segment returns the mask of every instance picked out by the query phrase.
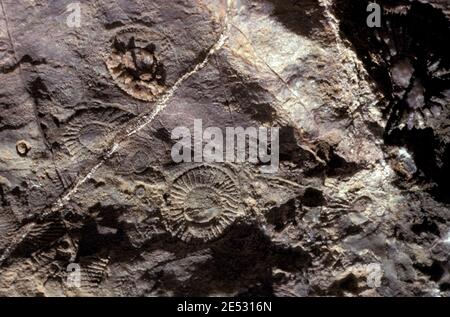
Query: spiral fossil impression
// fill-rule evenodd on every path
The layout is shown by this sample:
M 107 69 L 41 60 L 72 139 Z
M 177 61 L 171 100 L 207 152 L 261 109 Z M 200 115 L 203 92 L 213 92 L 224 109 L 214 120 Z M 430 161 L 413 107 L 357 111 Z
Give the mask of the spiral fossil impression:
M 188 170 L 175 179 L 172 185 L 167 206 L 162 212 L 168 231 L 185 241 L 196 240 L 207 241 L 219 237 L 228 226 L 240 215 L 239 204 L 239 191 L 236 182 L 228 172 L 217 167 L 209 166 L 200 166 Z

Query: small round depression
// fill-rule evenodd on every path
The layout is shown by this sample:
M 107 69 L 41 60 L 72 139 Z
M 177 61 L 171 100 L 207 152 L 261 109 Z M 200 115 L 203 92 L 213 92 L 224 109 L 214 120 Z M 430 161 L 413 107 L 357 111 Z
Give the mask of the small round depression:
M 145 172 L 148 166 L 150 159 L 149 160 L 149 155 L 143 151 L 139 150 L 131 157 L 130 162 L 134 172 L 139 174 Z
M 93 123 L 95 124 L 90 124 L 82 128 L 79 135 L 79 140 L 81 144 L 91 151 L 95 153 L 101 152 L 102 148 L 101 144 L 107 134 L 107 129 L 104 125 Z

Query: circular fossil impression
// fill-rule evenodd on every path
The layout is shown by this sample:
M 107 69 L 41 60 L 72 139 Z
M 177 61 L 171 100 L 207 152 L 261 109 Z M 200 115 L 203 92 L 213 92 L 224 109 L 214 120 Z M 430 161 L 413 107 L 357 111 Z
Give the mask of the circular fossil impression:
M 101 154 L 105 149 L 109 141 L 110 141 L 117 130 L 116 128 L 127 121 L 129 118 L 129 114 L 121 110 L 113 108 L 94 108 L 87 110 L 82 110 L 75 116 L 71 118 L 64 130 L 61 134 L 63 143 L 71 155 L 88 154 L 88 153 L 96 155 Z
M 155 32 L 152 32 L 146 29 L 133 27 L 119 31 L 112 40 L 112 50 L 106 61 L 107 67 L 111 75 L 120 88 L 135 98 L 146 101 L 152 101 L 159 95 L 165 91 L 166 87 L 165 83 L 166 75 L 164 64 L 160 59 L 162 51 L 168 48 L 167 38 Z
M 90 122 L 86 124 L 80 120 L 76 120 L 70 124 L 65 133 L 63 134 L 65 143 L 67 147 L 72 155 L 76 155 L 85 150 L 91 153 L 96 154 L 100 154 L 105 146 L 104 139 L 110 131 L 109 127 L 101 122 Z
M 211 166 L 204 165 L 187 170 L 173 181 L 167 203 L 167 207 L 162 210 L 162 214 L 167 228 L 172 234 L 187 242 L 191 240 L 196 240 L 207 241 L 219 237 L 228 226 L 241 214 L 239 206 L 239 191 L 237 183 L 228 172 L 220 168 Z
M 145 171 L 148 167 L 148 165 L 151 161 L 151 160 L 149 156 L 146 152 L 142 150 L 137 150 L 132 156 L 130 160 L 130 162 L 134 172 L 138 174 L 145 172 Z
M 113 165 L 116 172 L 121 175 L 133 175 L 133 177 L 140 175 L 143 175 L 150 170 L 156 159 L 156 158 L 150 144 L 146 138 L 135 135 L 123 145 L 121 149 L 115 153 Z
M 21 140 L 16 143 L 16 149 L 19 155 L 24 156 L 30 151 L 31 147 L 29 143 L 23 140 Z
M 105 125 L 98 123 L 91 123 L 81 128 L 78 137 L 80 144 L 87 148 L 89 150 L 94 153 L 101 153 L 102 149 L 99 145 L 101 144 L 103 138 L 107 135 L 108 131 L 107 127 Z

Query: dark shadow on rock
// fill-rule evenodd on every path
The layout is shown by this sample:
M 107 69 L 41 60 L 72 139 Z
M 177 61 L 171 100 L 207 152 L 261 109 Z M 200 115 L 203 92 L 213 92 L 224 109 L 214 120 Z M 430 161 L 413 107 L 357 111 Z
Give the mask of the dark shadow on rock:
M 392 1 L 382 0 L 377 2 L 382 8 L 381 27 L 368 28 L 366 20 L 369 14 L 367 7 L 370 0 L 358 1 L 336 0 L 334 7 L 335 14 L 339 18 L 341 35 L 350 42 L 380 91 L 384 94 L 386 100 L 383 111 L 387 122 L 384 131 L 385 144 L 405 147 L 411 151 L 419 171 L 416 176 L 424 175 L 432 188 L 429 192 L 437 199 L 444 202 L 449 202 L 448 192 L 449 184 L 448 177 L 442 177 L 449 172 L 449 133 L 446 127 L 450 112 L 449 103 L 450 79 L 447 72 L 450 67 L 450 48 L 447 44 L 450 33 L 450 22 L 444 13 L 430 5 L 417 1 L 408 1 L 400 0 Z
M 287 28 L 296 34 L 310 38 L 321 38 L 328 36 L 329 32 L 326 31 L 326 19 L 324 15 L 324 8 L 320 5 L 318 0 L 265 0 L 273 5 L 273 16 Z

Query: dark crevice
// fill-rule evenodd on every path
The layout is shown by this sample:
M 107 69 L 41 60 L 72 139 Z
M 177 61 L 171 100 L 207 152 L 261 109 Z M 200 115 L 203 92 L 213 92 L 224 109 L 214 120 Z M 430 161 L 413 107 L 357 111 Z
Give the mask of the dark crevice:
M 450 78 L 448 71 L 450 67 L 450 48 L 447 44 L 450 34 L 450 23 L 441 11 L 419 1 L 388 1 L 382 0 L 376 2 L 382 6 L 381 28 L 369 28 L 366 23 L 368 5 L 371 1 L 353 1 L 337 0 L 333 9 L 340 20 L 341 34 L 350 41 L 378 88 L 384 95 L 387 101 L 383 110 L 386 120 L 386 125 L 383 135 L 386 144 L 406 147 L 412 152 L 418 168 L 429 182 L 435 185 L 429 192 L 438 200 L 449 202 L 450 198 L 447 193 L 450 187 L 449 178 L 444 176 L 449 173 L 449 133 L 445 123 L 450 114 L 449 104 Z
M 429 276 L 432 281 L 437 282 L 441 279 L 445 272 L 445 271 L 442 267 L 442 265 L 435 261 L 434 261 L 431 266 L 425 266 L 417 264 L 414 265 L 414 267 L 424 274 L 428 276 Z

